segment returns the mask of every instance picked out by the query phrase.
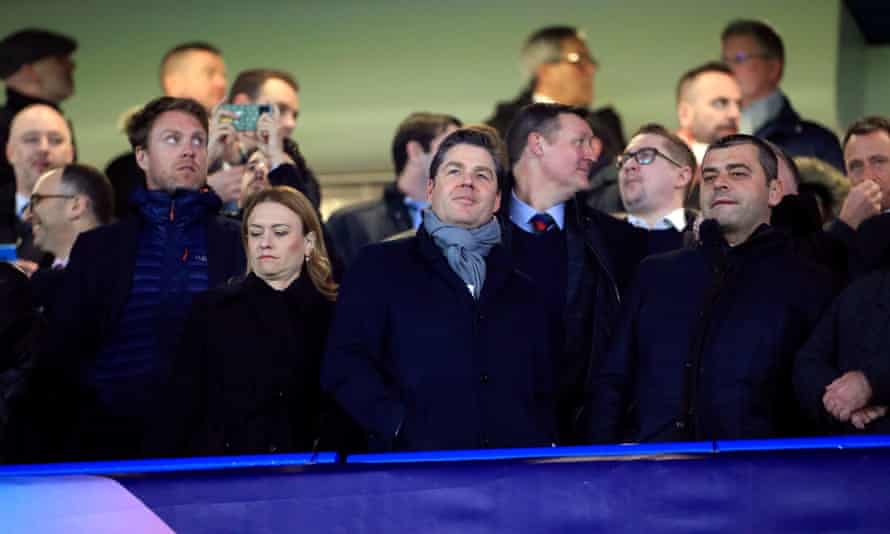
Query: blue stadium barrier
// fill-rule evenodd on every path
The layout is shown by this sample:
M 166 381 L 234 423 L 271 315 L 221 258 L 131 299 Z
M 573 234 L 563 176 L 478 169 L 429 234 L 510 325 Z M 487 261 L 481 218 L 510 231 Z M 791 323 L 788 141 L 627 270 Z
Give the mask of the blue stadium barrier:
M 238 457 L 74 464 L 7 468 L 0 471 L 0 532 L 208 532 L 425 532 L 513 532 L 659 532 L 668 533 L 711 532 L 885 532 L 890 531 L 890 437 L 826 438 L 480 451 L 445 451 L 426 453 L 350 456 L 345 464 L 334 465 L 335 455 L 320 456 L 313 461 L 262 461 L 273 457 Z M 116 473 L 107 476 L 62 473 Z

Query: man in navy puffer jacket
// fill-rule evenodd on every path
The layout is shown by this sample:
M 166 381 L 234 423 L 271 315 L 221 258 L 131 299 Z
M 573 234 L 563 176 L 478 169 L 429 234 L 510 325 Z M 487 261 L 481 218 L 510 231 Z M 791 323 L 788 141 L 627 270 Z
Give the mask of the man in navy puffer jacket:
M 61 292 L 61 303 L 50 318 L 52 335 L 48 337 L 40 364 L 43 371 L 65 375 L 76 385 L 76 393 L 60 420 L 72 426 L 60 448 L 60 454 L 71 459 L 103 459 L 147 456 L 152 453 L 142 448 L 149 421 L 156 420 L 161 391 L 169 376 L 171 350 L 176 343 L 193 295 L 223 283 L 244 270 L 245 262 L 237 224 L 216 216 L 222 201 L 206 187 L 208 132 L 208 116 L 203 107 L 193 100 L 164 97 L 151 101 L 127 123 L 127 133 L 140 167 L 146 172 L 147 188 L 133 192 L 134 217 L 82 234 L 74 245 Z

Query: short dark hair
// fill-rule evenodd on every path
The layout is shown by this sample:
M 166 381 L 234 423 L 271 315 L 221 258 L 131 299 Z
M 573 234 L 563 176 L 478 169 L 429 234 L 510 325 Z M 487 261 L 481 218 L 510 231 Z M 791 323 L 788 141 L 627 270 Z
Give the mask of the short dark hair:
M 766 56 L 777 59 L 784 63 L 785 55 L 784 46 L 781 38 L 775 30 L 768 24 L 762 21 L 747 19 L 738 19 L 729 23 L 724 29 L 721 36 L 721 41 L 724 41 L 733 36 L 749 36 L 753 37 L 763 51 Z
M 192 41 L 177 45 L 166 52 L 162 58 L 159 70 L 161 81 L 163 84 L 163 78 L 171 60 L 176 57 L 184 53 L 192 51 L 204 51 L 219 56 L 223 55 L 221 50 L 212 44 L 202 41 Z
M 262 68 L 264 69 L 251 69 L 240 72 L 232 84 L 227 101 L 230 103 L 235 96 L 242 93 L 247 95 L 252 100 L 256 100 L 258 97 L 263 84 L 270 79 L 278 79 L 284 82 L 298 93 L 300 89 L 297 80 L 289 73 L 282 70 Z
M 457 145 L 466 144 L 475 146 L 485 149 L 491 156 L 495 164 L 498 190 L 502 190 L 506 180 L 506 159 L 504 143 L 494 128 L 486 125 L 473 125 L 456 130 L 448 135 L 440 144 L 431 162 L 430 169 L 430 180 L 434 180 L 445 156 L 450 149 Z
M 585 108 L 552 103 L 532 103 L 521 109 L 512 122 L 506 134 L 506 141 L 509 158 L 509 163 L 511 167 L 519 161 L 526 146 L 529 134 L 535 131 L 551 141 L 552 135 L 559 130 L 560 126 L 558 118 L 560 114 L 573 114 L 590 123 L 590 114 Z
M 676 87 L 676 99 L 679 104 L 683 95 L 691 84 L 702 74 L 713 72 L 720 73 L 733 77 L 733 72 L 728 66 L 721 62 L 711 61 L 691 69 L 683 74 L 679 80 Z
M 884 131 L 890 135 L 890 119 L 882 116 L 873 115 L 864 117 L 854 122 L 847 130 L 843 138 L 842 148 L 845 149 L 850 139 L 854 135 L 864 135 L 872 133 L 876 131 Z
M 125 128 L 131 146 L 134 151 L 138 148 L 148 149 L 149 134 L 154 123 L 161 114 L 171 111 L 180 111 L 194 116 L 207 132 L 209 127 L 208 113 L 203 106 L 193 99 L 163 96 L 153 100 L 148 103 L 128 119 Z
M 735 146 L 748 145 L 752 145 L 756 147 L 758 151 L 758 161 L 765 175 L 767 183 L 777 178 L 778 161 L 776 155 L 770 146 L 763 140 L 754 136 L 743 134 L 733 134 L 721 138 L 710 145 L 705 154 L 705 158 L 709 152 L 715 150 L 729 148 Z
M 687 166 L 691 169 L 693 175 L 695 175 L 697 168 L 697 162 L 694 154 L 686 143 L 679 137 L 660 124 L 654 123 L 648 123 L 640 127 L 631 137 L 646 134 L 655 135 L 664 139 L 666 143 L 666 150 L 670 157 L 682 165 Z
M 97 221 L 101 224 L 108 224 L 111 220 L 114 210 L 114 195 L 112 186 L 108 178 L 97 169 L 89 165 L 81 164 L 69 164 L 64 166 L 59 180 L 71 193 L 85 195 L 90 201 L 92 211 Z
M 415 141 L 419 143 L 425 152 L 430 152 L 432 140 L 443 133 L 449 126 L 462 127 L 462 122 L 457 118 L 451 115 L 425 112 L 416 112 L 411 114 L 400 123 L 392 140 L 391 151 L 396 176 L 400 175 L 406 165 L 408 156 L 407 151 L 407 145 L 409 141 Z

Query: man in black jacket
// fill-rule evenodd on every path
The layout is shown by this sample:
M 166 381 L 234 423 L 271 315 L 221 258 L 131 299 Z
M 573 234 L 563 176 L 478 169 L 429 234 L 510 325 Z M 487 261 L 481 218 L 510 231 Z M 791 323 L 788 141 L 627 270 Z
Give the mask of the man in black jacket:
M 788 236 L 768 225 L 772 208 L 781 200 L 782 188 L 776 177 L 777 160 L 772 150 L 760 139 L 742 134 L 723 138 L 710 146 L 703 161 L 701 203 L 705 220 L 701 228 L 701 243 L 696 247 L 648 258 L 640 265 L 631 294 L 623 304 L 620 329 L 605 360 L 593 377 L 592 438 L 600 442 L 764 438 L 799 433 L 800 420 L 792 389 L 791 373 L 794 354 L 806 339 L 830 299 L 831 289 L 828 273 L 795 255 Z
M 861 225 L 857 236 L 867 252 L 864 268 L 868 273 L 845 289 L 827 312 L 806 344 L 797 355 L 794 373 L 794 382 L 798 400 L 816 431 L 822 433 L 848 433 L 860 430 L 882 434 L 890 433 L 890 420 L 886 416 L 890 398 L 890 338 L 887 327 L 890 316 L 890 254 L 890 214 L 882 214 L 869 219 Z
M 43 104 L 59 110 L 59 104 L 74 93 L 74 82 L 73 73 L 75 65 L 71 58 L 77 47 L 77 42 L 67 36 L 42 30 L 26 29 L 7 36 L 0 43 L 0 78 L 6 87 L 6 101 L 0 112 L 0 187 L 6 186 L 14 181 L 14 172 L 2 150 L 7 145 L 11 121 L 22 109 L 35 104 Z
M 501 241 L 500 223 L 493 215 L 501 200 L 499 186 L 505 173 L 496 134 L 467 127 L 451 134 L 442 142 L 432 161 L 428 191 L 431 204 L 415 237 L 369 245 L 360 252 L 342 284 L 322 371 L 322 384 L 367 432 L 371 450 L 421 450 L 548 446 L 556 440 L 552 372 L 552 326 L 532 281 L 516 269 Z
M 558 318 L 562 329 L 555 365 L 559 383 L 560 435 L 562 443 L 576 443 L 582 439 L 584 426 L 581 422 L 586 380 L 591 367 L 604 353 L 616 320 L 620 296 L 635 265 L 645 253 L 646 233 L 610 216 L 588 208 L 576 200 L 576 194 L 586 188 L 588 171 L 600 152 L 600 142 L 586 121 L 587 111 L 581 108 L 541 103 L 527 106 L 517 116 L 508 134 L 507 141 L 513 179 L 502 192 L 502 208 L 499 213 L 504 235 L 504 243 L 511 251 L 518 268 L 539 285 L 547 297 L 547 312 Z
M 396 177 L 394 182 L 386 186 L 380 199 L 345 207 L 333 213 L 325 226 L 336 245 L 337 250 L 346 265 L 352 261 L 363 246 L 380 241 L 405 231 L 419 228 L 421 221 L 421 211 L 429 205 L 426 190 L 430 175 L 429 164 L 441 141 L 449 134 L 462 125 L 453 115 L 419 112 L 410 115 L 399 124 L 391 145 L 391 151 Z
M 245 263 L 238 224 L 218 217 L 220 199 L 206 188 L 208 118 L 205 109 L 194 100 L 164 97 L 151 101 L 129 120 L 127 130 L 137 161 L 146 174 L 148 188 L 133 193 L 140 215 L 81 234 L 73 247 L 61 293 L 50 315 L 51 329 L 40 366 L 77 380 L 81 395 L 71 401 L 76 411 L 69 455 L 76 458 L 115 458 L 141 456 L 146 421 L 151 419 L 158 395 L 168 378 L 171 356 L 193 295 L 218 285 L 243 272 Z
M 780 36 L 769 24 L 755 20 L 734 20 L 726 26 L 721 36 L 723 62 L 730 67 L 739 83 L 742 95 L 742 111 L 740 119 L 740 131 L 768 140 L 780 146 L 794 156 L 812 156 L 823 160 L 844 171 L 843 156 L 836 134 L 821 125 L 801 118 L 779 87 L 784 72 L 785 60 L 785 49 Z

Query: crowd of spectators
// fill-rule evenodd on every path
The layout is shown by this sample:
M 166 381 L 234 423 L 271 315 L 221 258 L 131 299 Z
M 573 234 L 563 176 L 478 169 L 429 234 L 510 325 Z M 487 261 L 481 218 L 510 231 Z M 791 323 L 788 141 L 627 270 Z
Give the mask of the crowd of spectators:
M 343 452 L 527 447 L 605 443 L 761 438 L 890 431 L 890 335 L 884 321 L 890 311 L 890 119 L 876 115 L 858 119 L 839 139 L 831 130 L 799 116 L 780 87 L 787 55 L 780 35 L 765 22 L 739 19 L 723 29 L 719 61 L 703 62 L 679 76 L 676 88 L 677 131 L 651 122 L 626 137 L 616 109 L 592 109 L 597 64 L 581 31 L 569 26 L 545 27 L 531 34 L 520 52 L 527 83 L 514 99 L 497 104 L 485 124 L 468 125 L 446 112 L 416 111 L 397 125 L 392 141 L 393 179 L 379 198 L 342 208 L 322 221 L 320 184 L 293 137 L 300 111 L 299 82 L 290 72 L 266 68 L 245 69 L 229 86 L 222 50 L 206 42 L 174 46 L 160 61 L 161 95 L 131 114 L 124 127 L 131 149 L 100 169 L 77 159 L 74 129 L 59 105 L 74 92 L 74 38 L 43 30 L 23 29 L 0 40 L 0 75 L 8 95 L 0 119 L 0 462 L 32 462 L 335 450 Z

